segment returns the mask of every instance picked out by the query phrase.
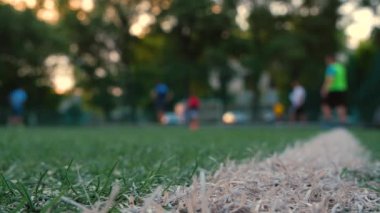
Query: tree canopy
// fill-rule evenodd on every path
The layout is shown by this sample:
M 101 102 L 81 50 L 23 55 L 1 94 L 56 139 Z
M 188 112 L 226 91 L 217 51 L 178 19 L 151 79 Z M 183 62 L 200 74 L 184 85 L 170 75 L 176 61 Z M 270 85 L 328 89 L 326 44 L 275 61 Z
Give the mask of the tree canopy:
M 61 98 L 70 95 L 70 90 L 63 94 L 55 94 L 45 61 L 50 55 L 64 55 L 72 64 L 76 88 L 80 88 L 83 93 L 85 103 L 89 108 L 99 110 L 109 119 L 112 111 L 117 107 L 128 106 L 134 116 L 138 109 L 149 109 L 151 102 L 149 93 L 156 81 L 161 80 L 167 83 L 175 95 L 175 101 L 184 98 L 192 91 L 203 97 L 215 97 L 221 99 L 225 110 L 231 107 L 233 94 L 229 93 L 229 84 L 239 71 L 236 66 L 241 67 L 246 71 L 242 75 L 245 89 L 253 92 L 259 97 L 258 82 L 263 72 L 270 73 L 272 83 L 280 91 L 280 100 L 286 104 L 291 80 L 296 78 L 300 80 L 308 90 L 308 104 L 310 112 L 316 118 L 319 109 L 319 88 L 322 82 L 324 73 L 324 55 L 340 51 L 349 55 L 350 86 L 358 95 L 351 101 L 356 104 L 367 98 L 367 91 L 374 91 L 376 82 L 379 78 L 378 71 L 378 48 L 376 36 L 364 43 L 354 52 L 347 51 L 343 30 L 337 27 L 340 17 L 338 10 L 343 2 L 338 0 L 329 1 L 315 0 L 296 1 L 228 0 L 199 0 L 195 1 L 163 0 L 96 1 L 87 6 L 80 0 L 65 0 L 59 1 L 41 0 L 33 7 L 18 12 L 17 7 L 0 2 L 0 38 L 3 44 L 0 50 L 0 85 L 1 103 L 4 108 L 7 104 L 7 94 L 17 84 L 25 85 L 30 94 L 30 108 L 34 109 L 49 106 L 55 109 Z M 49 21 L 48 16 L 41 16 L 43 10 L 55 10 L 60 18 Z M 375 1 L 362 1 L 363 6 L 376 7 Z M 210 84 L 210 76 L 215 76 L 219 86 L 215 87 Z M 360 111 L 372 112 L 378 102 L 369 110 L 359 106 Z

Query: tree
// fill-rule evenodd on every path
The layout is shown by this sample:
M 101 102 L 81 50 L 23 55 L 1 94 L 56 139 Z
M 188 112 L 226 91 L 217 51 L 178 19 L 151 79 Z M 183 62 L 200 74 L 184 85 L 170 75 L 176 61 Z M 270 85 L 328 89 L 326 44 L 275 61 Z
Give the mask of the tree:
M 290 87 L 290 81 L 294 78 L 299 78 L 309 91 L 308 100 L 316 115 L 319 107 L 318 95 L 319 87 L 322 81 L 324 65 L 324 55 L 336 52 L 339 48 L 338 31 L 335 27 L 339 17 L 337 13 L 337 9 L 340 5 L 340 1 L 304 1 L 300 6 L 296 7 L 284 1 L 283 4 L 287 5 L 287 12 L 280 14 L 273 14 L 270 8 L 272 1 L 266 1 L 260 5 L 258 1 L 254 1 L 254 8 L 249 18 L 251 39 L 251 52 L 248 56 L 251 60 L 244 60 L 253 72 L 255 86 L 263 70 L 268 71 L 272 74 L 273 82 L 280 89 L 282 102 L 287 102 L 287 92 Z
M 358 109 L 361 117 L 363 121 L 368 122 L 372 121 L 374 112 L 380 105 L 380 99 L 378 95 L 378 91 L 380 90 L 380 87 L 378 83 L 380 80 L 380 29 L 375 29 L 371 38 L 367 41 L 363 42 L 351 57 L 350 62 L 349 70 L 350 76 L 350 102 L 354 107 Z
M 213 2 L 208 0 L 192 1 L 181 1 L 177 0 L 172 2 L 171 6 L 168 10 L 161 14 L 161 20 L 170 17 L 175 17 L 177 23 L 172 30 L 166 36 L 165 56 L 162 63 L 167 64 L 168 72 L 172 78 L 174 82 L 179 80 L 184 83 L 178 88 L 179 94 L 183 97 L 187 96 L 189 91 L 195 91 L 201 95 L 211 95 L 214 93 L 211 89 L 208 83 L 208 78 L 211 70 L 219 72 L 220 80 L 222 85 L 221 90 L 216 93 L 223 101 L 225 108 L 227 104 L 227 84 L 232 75 L 232 71 L 228 64 L 229 57 L 238 57 L 239 53 L 239 46 L 235 45 L 239 39 L 235 32 L 237 28 L 235 21 L 237 1 L 227 1 L 221 3 Z M 168 64 L 177 64 L 172 66 Z
M 44 71 L 44 61 L 46 57 L 52 54 L 65 51 L 65 41 L 64 37 L 60 36 L 57 28 L 40 21 L 36 17 L 33 11 L 29 10 L 22 12 L 18 12 L 11 7 L 6 5 L 0 4 L 0 39 L 3 45 L 0 51 L 0 92 L 1 102 L 3 106 L 8 105 L 8 93 L 18 85 L 22 85 L 27 91 L 30 97 L 28 101 L 29 108 L 32 109 L 53 106 L 58 102 L 54 96 L 49 84 L 48 74 Z

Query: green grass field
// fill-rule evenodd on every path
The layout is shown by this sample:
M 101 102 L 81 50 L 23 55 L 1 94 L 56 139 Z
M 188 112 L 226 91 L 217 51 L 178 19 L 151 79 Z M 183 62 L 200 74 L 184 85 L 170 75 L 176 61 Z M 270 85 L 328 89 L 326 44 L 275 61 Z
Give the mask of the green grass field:
M 196 132 L 191 132 L 183 127 L 126 127 L 61 128 L 0 129 L 0 212 L 39 211 L 44 211 L 50 208 L 54 211 L 75 210 L 74 207 L 61 201 L 62 196 L 68 197 L 80 203 L 88 205 L 92 204 L 98 200 L 108 196 L 113 183 L 120 182 L 121 192 L 116 201 L 118 207 L 122 207 L 123 203 L 127 203 L 127 195 L 133 195 L 139 203 L 142 197 L 159 185 L 169 188 L 174 185 L 190 183 L 193 175 L 198 173 L 200 168 L 210 171 L 215 170 L 220 164 L 228 159 L 238 160 L 250 158 L 257 156 L 264 157 L 285 147 L 299 139 L 308 139 L 323 130 L 315 127 L 292 128 L 288 127 L 206 127 Z M 380 131 L 372 130 L 356 129 L 352 131 L 372 153 L 375 159 L 380 159 Z

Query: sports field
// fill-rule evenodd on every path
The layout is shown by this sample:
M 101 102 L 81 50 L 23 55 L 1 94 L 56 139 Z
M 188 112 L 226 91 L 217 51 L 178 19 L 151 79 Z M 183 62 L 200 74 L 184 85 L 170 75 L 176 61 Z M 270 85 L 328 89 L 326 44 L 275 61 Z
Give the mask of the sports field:
M 64 201 L 63 197 L 69 198 L 73 201 L 89 206 L 108 197 L 113 183 L 118 183 L 121 189 L 115 201 L 114 210 L 125 208 L 132 203 L 130 197 L 134 198 L 133 204 L 140 204 L 144 197 L 160 185 L 169 190 L 174 186 L 190 184 L 193 176 L 203 169 L 207 171 L 215 171 L 221 163 L 229 160 L 241 160 L 255 157 L 264 158 L 275 152 L 280 152 L 287 146 L 299 140 L 305 140 L 319 133 L 325 131 L 317 127 L 288 127 L 284 126 L 268 127 L 222 127 L 205 127 L 196 132 L 192 132 L 183 127 L 155 127 L 151 126 L 141 127 L 123 126 L 125 127 L 63 128 L 30 128 L 16 129 L 4 128 L 0 129 L 0 212 L 52 210 L 53 211 L 76 210 L 75 206 Z M 380 130 L 352 129 L 351 131 L 371 153 L 374 160 L 380 159 Z

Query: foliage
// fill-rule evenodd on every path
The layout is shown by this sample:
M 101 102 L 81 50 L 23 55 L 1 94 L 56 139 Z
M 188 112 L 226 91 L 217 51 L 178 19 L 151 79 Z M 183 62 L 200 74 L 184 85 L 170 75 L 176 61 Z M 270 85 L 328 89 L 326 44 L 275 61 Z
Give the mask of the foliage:
M 18 85 L 23 85 L 29 91 L 30 95 L 29 103 L 31 108 L 44 107 L 48 107 L 56 104 L 57 100 L 53 96 L 52 90 L 50 88 L 49 81 L 43 65 L 47 56 L 57 53 L 64 52 L 66 44 L 64 38 L 59 33 L 57 27 L 46 24 L 38 20 L 30 9 L 23 12 L 17 12 L 9 6 L 0 4 L 0 39 L 2 43 L 2 48 L 0 48 L 0 103 L 3 106 L 8 104 L 8 93 Z
M 163 80 L 169 85 L 177 100 L 185 98 L 192 91 L 203 97 L 216 97 L 222 100 L 226 110 L 231 102 L 228 85 L 236 73 L 230 62 L 234 61 L 245 67 L 249 71 L 244 76 L 247 88 L 259 96 L 257 85 L 261 74 L 265 71 L 272 75 L 272 84 L 278 88 L 283 103 L 287 103 L 291 79 L 298 78 L 308 90 L 308 110 L 317 118 L 319 104 L 319 88 L 323 79 L 324 55 L 344 49 L 342 32 L 336 28 L 339 18 L 338 9 L 343 1 L 305 1 L 297 7 L 288 1 L 242 1 L 226 0 L 222 1 L 200 0 L 194 1 L 166 0 L 98 1 L 93 11 L 71 8 L 68 0 L 58 1 L 60 21 L 54 25 L 45 24 L 35 17 L 42 4 L 42 0 L 35 9 L 19 12 L 6 5 L 0 4 L 0 18 L 7 21 L 0 21 L 1 39 L 6 45 L 0 51 L 0 68 L 7 71 L 0 73 L 0 88 L 2 106 L 6 105 L 6 95 L 16 83 L 24 84 L 31 93 L 30 108 L 37 108 L 56 105 L 58 98 L 49 88 L 47 76 L 43 63 L 47 56 L 58 53 L 68 55 L 75 68 L 76 86 L 82 88 L 86 95 L 86 104 L 103 112 L 106 118 L 110 118 L 111 111 L 120 106 L 130 106 L 133 115 L 138 109 L 147 108 L 152 104 L 148 94 L 157 80 Z M 352 68 L 357 78 L 351 81 L 353 89 L 364 82 L 369 82 L 369 57 L 354 56 Z M 241 29 L 236 21 L 238 8 L 246 3 L 248 30 Z M 138 35 L 132 35 L 131 31 L 135 22 L 141 18 L 141 14 L 146 15 L 144 20 L 153 19 Z M 288 4 L 288 11 L 281 14 L 275 14 L 270 7 L 273 2 Z M 217 74 L 221 88 L 211 88 L 209 81 L 210 73 Z M 164 29 L 163 23 L 171 18 L 172 23 L 169 29 Z M 375 6 L 374 1 L 362 1 L 363 5 Z M 115 88 L 122 90 L 122 94 L 116 95 L 111 91 Z M 368 49 L 373 49 L 373 42 L 368 42 Z M 360 99 L 352 99 L 356 104 Z M 367 111 L 372 114 L 373 107 Z
M 380 99 L 377 94 L 380 89 L 380 87 L 378 83 L 380 79 L 380 32 L 378 28 L 373 34 L 371 39 L 369 41 L 363 42 L 351 57 L 351 62 L 349 67 L 350 71 L 350 80 L 351 78 L 350 86 L 351 102 L 356 108 L 359 112 L 364 121 L 371 122 L 373 118 L 373 113 L 380 105 Z

